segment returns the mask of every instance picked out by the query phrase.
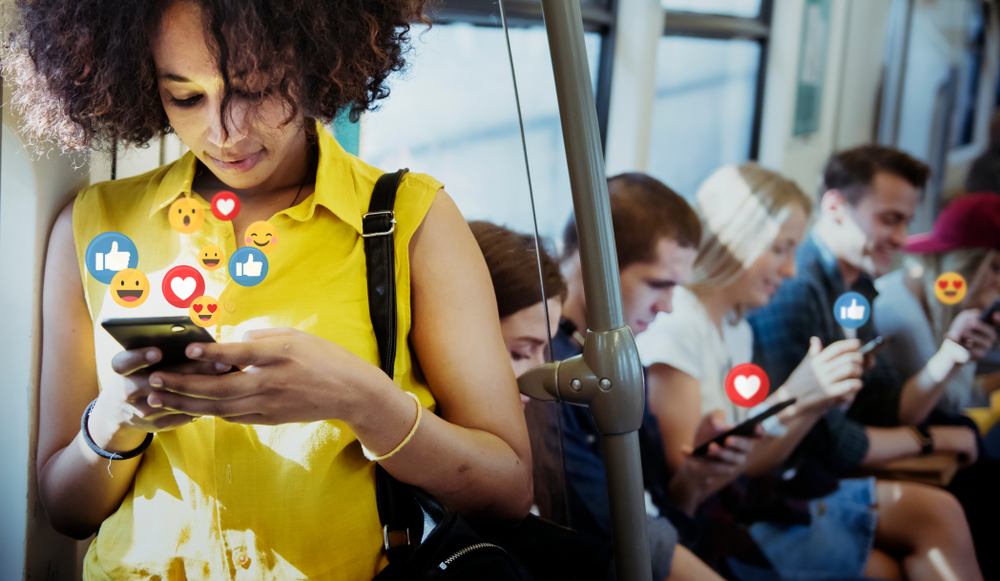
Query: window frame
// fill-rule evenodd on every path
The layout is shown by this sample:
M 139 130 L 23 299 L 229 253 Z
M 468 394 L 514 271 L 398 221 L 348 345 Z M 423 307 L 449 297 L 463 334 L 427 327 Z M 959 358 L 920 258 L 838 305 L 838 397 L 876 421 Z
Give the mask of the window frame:
M 758 160 L 762 125 L 767 69 L 773 12 L 774 0 L 761 0 L 760 10 L 756 17 L 744 17 L 730 15 L 671 10 L 665 11 L 665 20 L 663 36 L 689 37 L 722 40 L 749 40 L 757 42 L 760 47 L 759 60 L 754 99 L 750 140 L 747 159 L 754 161 Z

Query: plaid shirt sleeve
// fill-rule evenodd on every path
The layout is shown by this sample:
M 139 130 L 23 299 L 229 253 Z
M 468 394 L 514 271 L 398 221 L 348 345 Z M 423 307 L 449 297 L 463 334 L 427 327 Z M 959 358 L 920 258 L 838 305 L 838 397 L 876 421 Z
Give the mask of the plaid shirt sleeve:
M 753 361 L 767 373 L 772 390 L 777 389 L 786 381 L 808 352 L 810 339 L 822 325 L 815 306 L 818 301 L 812 300 L 813 291 L 802 279 L 791 279 L 782 284 L 769 303 L 750 314 L 747 319 L 753 329 Z

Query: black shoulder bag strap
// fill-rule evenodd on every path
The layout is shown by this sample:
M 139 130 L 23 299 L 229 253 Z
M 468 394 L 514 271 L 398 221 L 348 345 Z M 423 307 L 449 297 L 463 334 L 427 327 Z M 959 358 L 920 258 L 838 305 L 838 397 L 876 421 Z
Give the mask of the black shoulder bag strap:
M 363 234 L 366 257 L 369 309 L 380 356 L 381 368 L 391 379 L 394 375 L 397 334 L 397 314 L 395 272 L 394 232 L 396 223 L 393 208 L 397 189 L 408 169 L 403 169 L 382 175 L 375 184 L 368 211 L 363 217 Z M 386 472 L 380 465 L 376 464 L 376 493 L 379 516 L 383 529 L 384 548 L 390 562 L 401 563 L 412 554 L 421 537 L 422 514 L 410 490 Z

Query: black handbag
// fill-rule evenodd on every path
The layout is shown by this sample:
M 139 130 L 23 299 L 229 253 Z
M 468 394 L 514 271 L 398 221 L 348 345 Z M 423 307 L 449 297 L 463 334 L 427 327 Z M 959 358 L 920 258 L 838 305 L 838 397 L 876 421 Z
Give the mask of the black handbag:
M 442 505 L 422 490 L 399 482 L 376 464 L 376 497 L 384 544 L 389 564 L 377 577 L 375 581 L 420 580 L 534 581 L 539 580 L 569 581 L 577 579 L 578 545 L 575 531 L 530 515 L 515 526 L 496 522 L 470 522 Z M 394 240 L 395 221 L 393 209 L 397 189 L 407 169 L 382 176 L 377 180 L 368 210 L 363 219 L 370 314 L 378 345 L 382 371 L 393 378 L 397 333 Z

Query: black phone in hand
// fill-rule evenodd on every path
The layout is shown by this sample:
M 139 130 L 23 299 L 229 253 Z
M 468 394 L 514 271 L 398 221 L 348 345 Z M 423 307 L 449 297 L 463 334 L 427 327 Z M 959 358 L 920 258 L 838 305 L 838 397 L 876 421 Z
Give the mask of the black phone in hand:
M 715 437 L 699 446 L 693 451 L 693 455 L 703 457 L 708 453 L 709 445 L 714 442 L 723 447 L 726 439 L 731 436 L 736 436 L 749 437 L 753 435 L 757 425 L 796 402 L 796 398 L 793 398 L 776 404 L 760 414 L 743 422 L 731 429 Z
M 156 347 L 163 353 L 161 360 L 144 368 L 147 372 L 191 361 L 185 354 L 185 349 L 190 343 L 201 342 L 215 342 L 214 337 L 203 328 L 195 325 L 188 316 L 166 317 L 124 318 L 105 319 L 101 324 L 118 342 L 126 350 Z

